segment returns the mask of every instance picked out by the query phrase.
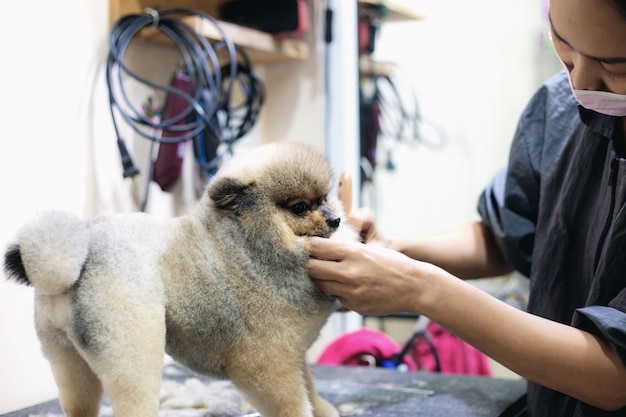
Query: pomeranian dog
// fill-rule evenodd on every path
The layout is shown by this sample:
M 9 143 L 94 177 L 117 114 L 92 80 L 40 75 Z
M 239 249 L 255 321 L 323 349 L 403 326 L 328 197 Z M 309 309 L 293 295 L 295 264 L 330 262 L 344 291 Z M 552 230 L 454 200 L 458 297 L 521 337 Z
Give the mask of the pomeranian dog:
M 329 195 L 334 179 L 325 157 L 304 144 L 289 142 L 261 146 L 232 158 L 215 175 L 193 214 L 165 220 L 141 213 L 106 215 L 84 221 L 67 212 L 45 211 L 21 228 L 5 253 L 5 270 L 9 278 L 34 287 L 36 331 L 59 389 L 61 406 L 68 417 L 97 417 L 103 390 L 109 395 L 116 417 L 157 417 L 164 353 L 196 373 L 230 379 L 256 410 L 266 417 L 337 417 L 337 410 L 317 393 L 305 356 L 330 315 L 338 306 L 337 300 L 317 290 L 304 268 L 307 255 L 305 236 L 357 240 L 356 233 L 339 220 L 343 212 L 340 200 Z

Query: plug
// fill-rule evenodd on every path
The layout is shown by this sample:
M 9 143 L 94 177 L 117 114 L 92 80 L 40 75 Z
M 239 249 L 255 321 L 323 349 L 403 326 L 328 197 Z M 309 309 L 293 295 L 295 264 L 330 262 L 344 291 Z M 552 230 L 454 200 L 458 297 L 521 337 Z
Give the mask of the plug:
M 123 167 L 123 178 L 134 177 L 140 173 L 139 169 L 135 166 L 129 153 L 124 142 L 121 138 L 117 138 L 117 143 L 120 154 Z

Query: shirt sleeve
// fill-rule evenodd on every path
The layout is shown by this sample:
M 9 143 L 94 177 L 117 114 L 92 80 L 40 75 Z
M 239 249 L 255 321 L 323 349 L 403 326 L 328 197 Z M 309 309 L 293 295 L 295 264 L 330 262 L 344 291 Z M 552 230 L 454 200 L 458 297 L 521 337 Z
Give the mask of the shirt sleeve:
M 508 166 L 497 173 L 481 194 L 478 204 L 478 211 L 483 221 L 491 230 L 506 260 L 520 273 L 529 276 L 531 267 L 538 207 L 539 191 L 539 171 L 545 112 L 545 94 L 540 89 L 531 100 L 520 119 L 511 147 Z
M 578 327 L 602 338 L 606 340 L 614 345 L 623 363 L 626 365 L 626 313 L 618 308 L 611 306 L 589 306 L 576 310 Z M 626 288 L 614 302 L 621 298 L 622 303 L 626 297 Z
M 557 155 L 565 137 L 571 133 L 576 119 L 571 112 L 577 112 L 577 104 L 571 96 L 567 74 L 562 72 L 551 78 L 538 89 L 527 105 L 520 118 L 512 143 L 507 168 L 498 172 L 482 193 L 478 202 L 478 211 L 483 221 L 491 230 L 502 251 L 505 258 L 516 270 L 526 276 L 530 276 L 541 190 L 542 167 Z

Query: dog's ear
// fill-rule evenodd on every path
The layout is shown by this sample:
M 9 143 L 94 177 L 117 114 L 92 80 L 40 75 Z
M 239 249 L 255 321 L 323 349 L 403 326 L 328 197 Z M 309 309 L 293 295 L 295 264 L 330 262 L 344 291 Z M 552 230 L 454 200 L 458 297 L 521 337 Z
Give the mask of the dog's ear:
M 251 191 L 254 187 L 254 181 L 250 182 L 243 182 L 231 177 L 217 177 L 209 184 L 208 193 L 216 208 L 233 212 L 234 214 L 238 215 L 248 207 L 251 203 Z

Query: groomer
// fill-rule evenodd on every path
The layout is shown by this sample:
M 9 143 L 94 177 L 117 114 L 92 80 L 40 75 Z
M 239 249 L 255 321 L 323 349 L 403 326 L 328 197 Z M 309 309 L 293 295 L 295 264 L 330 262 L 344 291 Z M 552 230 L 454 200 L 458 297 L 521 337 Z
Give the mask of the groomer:
M 535 94 L 521 116 L 510 154 L 507 168 L 496 174 L 479 198 L 478 209 L 482 220 L 436 236 L 398 237 L 385 236 L 377 229 L 371 211 L 364 209 L 354 211 L 350 220 L 361 229 L 364 243 L 347 244 L 319 238 L 309 238 L 311 258 L 306 266 L 321 290 L 337 296 L 348 309 L 375 316 L 405 311 L 427 316 L 528 380 L 527 411 L 531 417 L 588 416 L 626 416 L 626 159 L 626 0 L 551 0 L 550 12 L 551 34 L 556 51 L 566 70 L 546 81 Z M 471 278 L 495 276 L 517 270 L 530 278 L 530 298 L 527 312 L 513 308 L 462 280 Z

